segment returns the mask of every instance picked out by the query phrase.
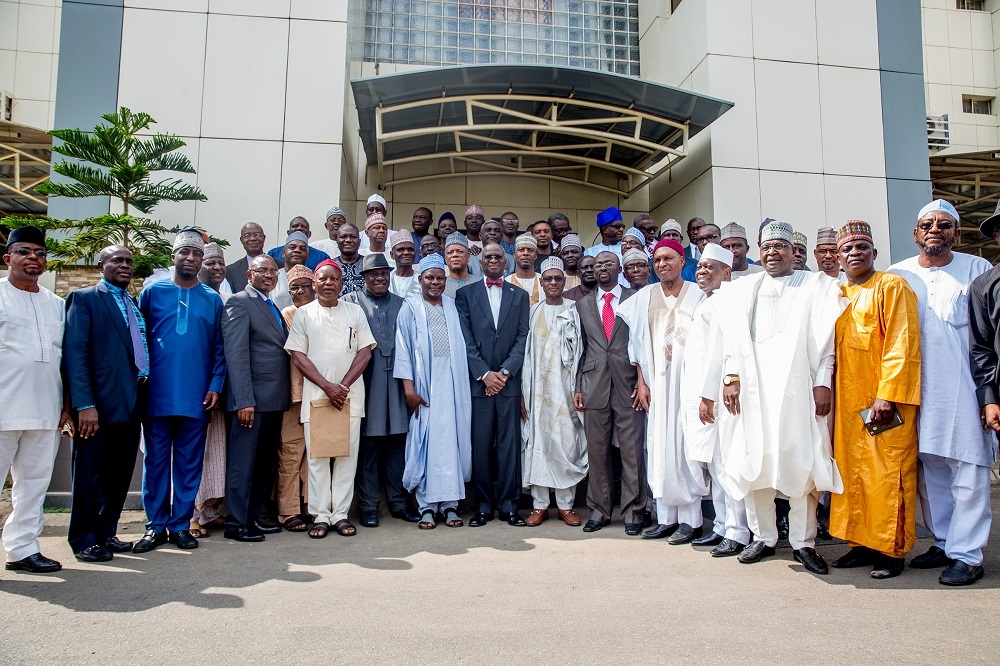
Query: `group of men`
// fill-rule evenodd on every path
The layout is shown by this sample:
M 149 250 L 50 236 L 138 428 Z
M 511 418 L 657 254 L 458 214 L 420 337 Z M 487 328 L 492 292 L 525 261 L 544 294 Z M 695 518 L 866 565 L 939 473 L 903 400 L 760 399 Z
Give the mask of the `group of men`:
M 121 551 L 148 552 L 168 541 L 188 550 L 220 523 L 226 538 L 255 543 L 284 528 L 318 538 L 357 533 L 348 516 L 357 489 L 363 527 L 376 528 L 383 489 L 391 515 L 426 529 L 464 526 L 458 505 L 472 488 L 470 527 L 482 527 L 497 517 L 512 526 L 537 526 L 549 518 L 553 498 L 560 521 L 592 534 L 611 523 L 617 484 L 619 513 L 628 535 L 711 548 L 711 555 L 750 564 L 775 554 L 784 506 L 793 557 L 812 573 L 827 574 L 828 564 L 815 550 L 821 494 L 829 493 L 829 532 L 852 546 L 833 567 L 871 567 L 873 579 L 898 576 L 915 541 L 916 497 L 935 543 L 909 566 L 942 569 L 941 584 L 965 586 L 983 577 L 982 552 L 990 533 L 989 474 L 1000 429 L 998 305 L 1000 272 L 983 259 L 952 251 L 959 234 L 958 212 L 943 200 L 921 210 L 913 234 L 920 254 L 880 273 L 871 226 L 857 220 L 817 232 L 814 272 L 804 265 L 808 240 L 785 222 L 766 219 L 758 231 L 759 264 L 750 261 L 746 228 L 689 221 L 685 248 L 680 224 L 639 214 L 628 231 L 616 207 L 597 214 L 600 242 L 587 248 L 563 213 L 535 222 L 523 233 L 513 212 L 489 221 L 478 204 L 466 209 L 463 234 L 449 212 L 431 234 L 432 211 L 414 210 L 411 230 L 389 231 L 385 199 L 371 196 L 362 233 L 337 206 L 326 215 L 327 238 L 310 245 L 311 230 L 303 217 L 292 220 L 284 245 L 265 253 L 265 232 L 252 222 L 240 231 L 245 256 L 226 267 L 223 250 L 198 229 L 181 230 L 173 243 L 172 270 L 131 298 L 133 256 L 123 247 L 109 246 L 99 256 L 100 282 L 61 300 L 37 284 L 47 260 L 43 232 L 28 226 L 11 232 L 4 257 L 10 276 L 0 281 L 0 343 L 8 351 L 9 378 L 0 387 L 0 452 L 13 477 L 13 511 L 3 533 L 8 569 L 45 573 L 61 566 L 40 553 L 41 509 L 60 431 L 73 437 L 73 512 L 68 539 L 78 560 L 103 563 Z M 144 536 L 134 544 L 118 540 L 117 527 L 141 438 L 144 442 L 143 503 L 148 519 Z M 329 432 L 309 424 L 340 412 L 344 449 L 331 453 Z M 587 521 L 575 513 L 577 486 L 586 480 Z M 710 532 L 703 529 L 702 500 L 710 498 L 716 510 Z M 980 229 L 1000 242 L 1000 209 Z M 520 516 L 521 492 L 530 492 L 532 510 Z M 261 513 L 273 498 L 276 521 Z

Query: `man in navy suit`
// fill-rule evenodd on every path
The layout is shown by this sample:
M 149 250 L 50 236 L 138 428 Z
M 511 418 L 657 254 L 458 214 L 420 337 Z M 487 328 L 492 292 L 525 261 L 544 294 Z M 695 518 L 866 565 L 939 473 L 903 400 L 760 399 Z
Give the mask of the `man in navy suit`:
M 98 264 L 103 279 L 96 285 L 69 293 L 63 348 L 63 374 L 77 422 L 76 435 L 73 442 L 73 471 L 72 512 L 67 539 L 79 561 L 100 562 L 111 560 L 114 554 L 131 550 L 133 544 L 117 540 L 117 527 L 133 473 L 140 439 L 141 419 L 145 406 L 149 368 L 145 323 L 134 300 L 127 292 L 133 273 L 133 254 L 122 246 L 110 246 L 100 252 Z
M 225 408 L 230 417 L 226 467 L 226 503 L 228 514 L 225 521 L 224 536 L 242 542 L 263 542 L 265 533 L 280 532 L 280 526 L 260 524 L 259 515 L 262 504 L 270 493 L 275 477 L 283 416 L 290 406 L 290 364 L 284 348 L 288 332 L 279 310 L 269 297 L 277 282 L 278 269 L 273 259 L 267 256 L 254 257 L 247 272 L 248 284 L 244 291 L 234 294 L 226 303 L 222 323 L 228 382 L 224 392 Z
M 473 484 L 476 513 L 468 524 L 473 527 L 484 526 L 499 507 L 500 517 L 514 527 L 526 525 L 517 512 L 522 485 L 520 459 L 520 414 L 521 374 L 529 323 L 529 297 L 525 291 L 502 279 L 507 258 L 499 243 L 488 243 L 483 249 L 479 259 L 485 278 L 458 289 L 456 303 L 466 344 L 471 383 L 472 409 Z M 495 467 L 497 488 L 494 494 L 492 471 Z

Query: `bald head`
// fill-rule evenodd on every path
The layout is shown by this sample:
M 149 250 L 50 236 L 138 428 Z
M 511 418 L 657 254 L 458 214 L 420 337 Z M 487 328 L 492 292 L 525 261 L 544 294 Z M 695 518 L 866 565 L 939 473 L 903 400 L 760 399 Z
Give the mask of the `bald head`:
M 249 257 L 256 257 L 262 253 L 266 237 L 261 226 L 255 222 L 250 222 L 243 225 L 241 229 L 240 242 Z

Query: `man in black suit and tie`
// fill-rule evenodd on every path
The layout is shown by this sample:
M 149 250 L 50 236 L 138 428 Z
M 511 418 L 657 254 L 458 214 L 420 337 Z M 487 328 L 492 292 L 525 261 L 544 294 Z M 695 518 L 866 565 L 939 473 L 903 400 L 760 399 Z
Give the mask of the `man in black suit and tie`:
M 499 244 L 489 243 L 483 249 L 479 260 L 485 278 L 460 288 L 455 297 L 466 344 L 471 382 L 472 408 L 473 485 L 476 513 L 468 524 L 473 527 L 484 526 L 491 518 L 499 506 L 500 518 L 514 526 L 523 526 L 526 522 L 517 514 L 522 485 L 520 459 L 520 414 L 521 372 L 529 324 L 529 305 L 527 292 L 502 279 L 507 257 Z M 494 494 L 492 471 L 496 468 L 497 490 Z
M 134 300 L 127 292 L 133 273 L 133 254 L 123 246 L 110 246 L 100 252 L 98 264 L 103 279 L 96 285 L 70 293 L 68 297 L 62 361 L 64 380 L 77 421 L 76 435 L 73 442 L 73 469 L 72 512 L 67 539 L 79 561 L 102 562 L 111 560 L 114 553 L 128 552 L 134 544 L 117 539 L 117 526 L 132 478 L 140 440 L 141 418 L 145 406 L 149 365 L 145 323 Z
M 283 415 L 290 405 L 290 365 L 284 346 L 288 333 L 281 313 L 268 297 L 277 282 L 277 265 L 270 256 L 261 255 L 254 258 L 247 273 L 248 286 L 226 302 L 222 324 L 227 370 L 227 384 L 224 394 L 225 408 L 229 415 L 229 437 L 227 450 L 225 499 L 228 512 L 224 527 L 224 537 L 244 542 L 264 541 L 264 534 L 281 531 L 280 526 L 259 523 L 260 506 L 270 493 L 274 482 Z
M 583 330 L 584 350 L 579 366 L 574 404 L 577 411 L 583 411 L 585 432 L 588 445 L 589 475 L 587 500 L 592 515 L 583 528 L 583 532 L 594 532 L 609 524 L 612 512 L 613 473 L 611 459 L 613 436 L 617 435 L 622 465 L 621 492 L 621 513 L 626 533 L 634 537 L 641 532 L 648 493 L 644 450 L 648 391 L 640 391 L 637 369 L 628 359 L 629 327 L 624 321 L 616 316 L 619 304 L 636 292 L 619 286 L 618 279 L 621 269 L 617 254 L 601 251 L 594 260 L 599 289 L 575 301 Z
M 247 255 L 227 266 L 227 279 L 234 294 L 244 291 L 248 283 L 247 275 L 249 270 L 251 261 L 264 253 L 266 237 L 262 228 L 259 224 L 251 222 L 244 225 L 241 229 L 240 242 Z M 278 257 L 275 261 L 279 269 L 283 267 L 284 261 Z

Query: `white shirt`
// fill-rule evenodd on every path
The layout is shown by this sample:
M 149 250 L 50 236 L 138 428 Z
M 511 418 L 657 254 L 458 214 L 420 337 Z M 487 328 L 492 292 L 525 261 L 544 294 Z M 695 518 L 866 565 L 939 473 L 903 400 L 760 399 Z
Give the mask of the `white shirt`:
M 616 316 L 618 312 L 618 307 L 621 301 L 621 297 L 622 289 L 621 285 L 617 285 L 611 290 L 606 292 L 600 288 L 595 289 L 595 297 L 597 304 L 599 314 L 603 312 L 604 303 L 605 303 L 604 295 L 608 293 L 613 294 L 614 297 L 611 300 L 611 306 Z
M 332 260 L 340 256 L 340 251 L 336 241 L 328 238 L 324 239 L 318 240 L 309 244 L 311 248 L 314 248 L 324 252 L 329 255 Z
M 487 293 L 493 318 L 495 328 L 497 328 L 499 324 L 499 316 L 503 287 L 487 286 Z

